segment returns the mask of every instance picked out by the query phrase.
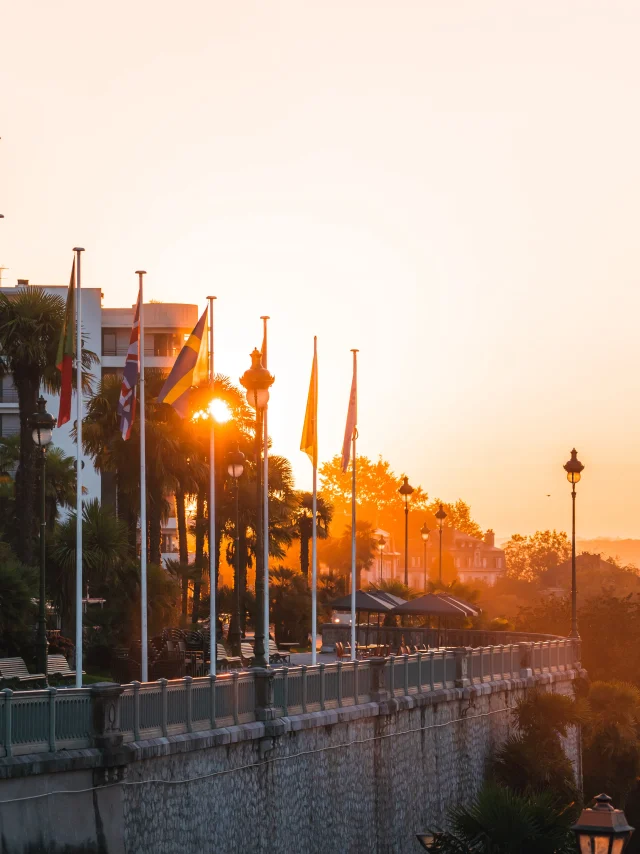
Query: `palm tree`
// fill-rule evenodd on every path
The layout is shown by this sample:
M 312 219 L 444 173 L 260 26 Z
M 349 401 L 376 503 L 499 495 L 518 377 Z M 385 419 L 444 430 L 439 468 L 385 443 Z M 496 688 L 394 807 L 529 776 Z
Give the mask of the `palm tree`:
M 292 532 L 292 538 L 300 540 L 300 567 L 303 575 L 307 580 L 309 587 L 311 582 L 310 575 L 309 545 L 312 537 L 313 525 L 313 495 L 309 492 L 296 491 L 297 506 L 294 510 L 294 522 Z M 318 539 L 326 539 L 329 535 L 329 528 L 333 515 L 333 505 L 318 494 L 316 505 L 316 526 Z
M 47 449 L 46 458 L 45 487 L 46 517 L 46 524 L 49 530 L 52 530 L 58 515 L 59 507 L 71 508 L 75 506 L 76 498 L 76 475 L 75 460 L 71 457 L 65 455 L 62 449 L 56 447 Z M 83 494 L 87 494 L 87 489 L 83 486 Z
M 523 795 L 499 786 L 485 785 L 468 806 L 461 805 L 448 809 L 449 831 L 435 830 L 426 848 L 433 854 L 575 854 L 576 848 L 571 826 L 577 815 L 575 805 L 558 804 L 549 792 Z
M 123 572 L 128 572 L 128 562 L 132 555 L 128 539 L 126 525 L 95 499 L 86 503 L 83 508 L 83 563 L 85 583 L 90 587 L 107 589 L 119 583 Z M 60 605 L 63 627 L 70 627 L 74 600 L 76 555 L 76 514 L 71 514 L 66 520 L 56 526 L 50 546 L 51 563 L 54 570 L 52 577 L 55 588 L 54 595 Z
M 15 509 L 15 539 L 16 551 L 22 562 L 31 563 L 33 557 L 35 492 L 36 477 L 35 464 L 35 446 L 32 440 L 29 418 L 36 411 L 38 395 L 42 386 L 47 393 L 56 393 L 60 387 L 60 374 L 55 365 L 58 345 L 65 315 L 65 302 L 60 296 L 50 294 L 39 288 L 20 288 L 10 293 L 0 293 L 0 374 L 10 374 L 18 394 L 20 429 L 20 454 L 16 480 Z M 88 371 L 97 358 L 94 353 L 82 347 L 83 391 L 90 392 L 92 378 Z

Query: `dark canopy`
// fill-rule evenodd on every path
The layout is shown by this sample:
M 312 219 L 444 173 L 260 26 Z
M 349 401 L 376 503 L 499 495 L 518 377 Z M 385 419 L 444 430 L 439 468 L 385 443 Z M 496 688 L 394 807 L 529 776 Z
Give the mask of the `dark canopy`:
M 373 613 L 386 613 L 399 606 L 404 604 L 405 600 L 384 591 L 370 591 L 356 590 L 356 611 L 365 611 Z M 351 611 L 351 594 L 336 600 L 329 605 L 335 610 L 349 612 Z
M 406 602 L 394 608 L 392 613 L 399 615 L 438 616 L 438 617 L 459 616 L 463 617 L 470 616 L 478 616 L 480 609 L 456 597 L 450 595 L 429 593 L 421 597 Z

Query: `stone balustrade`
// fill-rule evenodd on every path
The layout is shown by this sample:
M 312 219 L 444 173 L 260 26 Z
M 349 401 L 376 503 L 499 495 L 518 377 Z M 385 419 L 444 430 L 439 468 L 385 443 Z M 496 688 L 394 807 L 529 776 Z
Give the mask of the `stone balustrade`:
M 0 693 L 0 757 L 92 747 L 113 748 L 123 744 L 292 716 L 454 688 L 579 669 L 580 642 L 569 638 L 540 641 L 433 649 L 415 654 L 292 667 L 254 669 L 204 677 L 120 685 L 104 683 L 81 689 L 69 688 L 16 692 L 6 689 Z

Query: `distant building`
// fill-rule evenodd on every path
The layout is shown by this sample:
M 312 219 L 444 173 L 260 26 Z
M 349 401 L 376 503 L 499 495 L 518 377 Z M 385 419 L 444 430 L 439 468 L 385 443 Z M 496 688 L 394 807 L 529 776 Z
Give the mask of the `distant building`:
M 369 568 L 361 573 L 361 586 L 365 587 L 369 583 L 377 584 L 380 580 L 386 581 L 402 579 L 402 574 L 399 569 L 400 552 L 395 550 L 393 538 L 388 531 L 381 529 L 375 529 L 373 533 L 373 540 L 376 545 L 376 551 L 373 562 Z M 379 546 L 381 538 L 385 541 L 381 550 Z
M 480 581 L 492 586 L 506 573 L 505 554 L 503 550 L 495 546 L 495 534 L 491 529 L 486 532 L 483 539 L 476 538 L 450 527 L 443 527 L 443 567 L 452 565 L 458 579 L 462 582 Z M 409 586 L 419 590 L 424 589 L 424 542 L 420 539 L 412 537 L 409 541 Z M 426 549 L 427 576 L 431 579 L 437 577 L 439 565 L 439 529 L 431 530 Z M 402 574 L 404 565 L 401 555 L 400 568 Z M 443 573 L 445 578 L 451 574 L 450 570 Z
M 572 561 L 569 559 L 542 573 L 540 577 L 541 590 L 549 595 L 562 596 L 568 595 L 571 590 Z M 613 568 L 612 564 L 602 559 L 600 554 L 585 553 L 576 555 L 576 572 L 583 576 L 588 575 L 599 575 L 604 578 L 611 573 Z
M 96 354 L 98 361 L 92 371 L 96 379 L 111 374 L 122 375 L 133 321 L 134 306 L 123 308 L 106 308 L 102 306 L 103 295 L 100 288 L 82 287 L 82 324 L 86 346 Z M 156 368 L 169 372 L 180 350 L 197 322 L 199 308 L 191 303 L 144 303 L 144 347 L 146 368 Z M 0 380 L 0 436 L 16 435 L 19 431 L 19 412 L 17 394 L 9 375 Z M 102 477 L 95 471 L 91 457 L 84 455 L 83 484 L 87 491 L 84 501 L 96 498 L 115 507 L 115 490 L 113 477 L 106 474 Z M 53 443 L 70 456 L 76 456 L 76 447 L 71 435 L 75 420 L 75 395 L 73 396 L 71 421 L 54 431 Z M 163 542 L 162 547 L 163 557 L 174 557 L 178 550 L 176 521 L 174 517 L 165 520 L 162 534 Z M 46 394 L 48 412 L 57 417 L 59 405 L 59 396 Z M 37 286 L 49 293 L 57 294 L 66 300 L 67 286 Z M 30 287 L 28 280 L 19 279 L 16 287 Z M 137 286 L 132 283 L 132 296 L 137 297 Z M 4 293 L 10 289 L 3 286 Z

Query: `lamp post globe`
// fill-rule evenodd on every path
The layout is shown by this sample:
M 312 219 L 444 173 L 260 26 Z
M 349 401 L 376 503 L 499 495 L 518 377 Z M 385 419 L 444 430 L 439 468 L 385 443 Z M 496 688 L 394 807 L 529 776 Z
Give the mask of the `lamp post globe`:
M 29 417 L 29 425 L 32 430 L 32 438 L 39 451 L 39 460 L 41 488 L 40 527 L 40 552 L 39 603 L 36 642 L 37 671 L 44 674 L 46 682 L 47 670 L 47 658 L 48 646 L 46 634 L 46 489 L 45 477 L 46 473 L 46 449 L 53 437 L 53 429 L 57 421 L 47 412 L 45 399 L 40 395 L 37 402 L 37 410 Z
M 581 480 L 581 474 L 584 469 L 584 465 L 578 460 L 576 448 L 572 449 L 570 459 L 563 466 L 568 480 L 572 486 L 571 497 L 572 495 L 572 606 L 572 621 L 570 637 L 579 639 L 579 635 L 577 623 L 577 584 L 576 561 L 576 484 Z
M 239 537 L 239 488 L 238 479 L 242 476 L 244 469 L 245 455 L 239 450 L 239 446 L 236 442 L 235 449 L 227 455 L 227 470 L 229 475 L 234 481 L 235 513 L 234 538 L 235 574 L 234 583 L 234 608 L 229 629 L 229 639 L 233 656 L 240 656 L 241 652 L 240 590 L 240 560 Z
M 430 531 L 425 521 L 420 530 L 421 537 L 423 541 L 423 568 L 424 576 L 423 583 L 425 594 L 427 591 L 428 572 L 427 567 L 427 544 L 429 539 Z
M 256 415 L 255 438 L 256 486 L 256 545 L 255 549 L 256 577 L 256 611 L 254 667 L 267 667 L 269 656 L 265 657 L 265 636 L 268 631 L 268 625 L 265 625 L 265 610 L 260 606 L 265 597 L 263 520 L 262 471 L 262 434 L 263 414 L 269 399 L 269 390 L 275 379 L 262 364 L 262 354 L 255 348 L 251 354 L 251 366 L 240 379 L 240 383 L 247 391 L 247 401 L 255 409 Z
M 584 808 L 577 822 L 571 829 L 575 832 L 581 854 L 621 854 L 629 840 L 634 830 L 628 823 L 623 811 L 612 807 L 610 797 L 604 793 L 596 796 L 594 808 Z
M 403 496 L 405 503 L 405 538 L 404 583 L 407 588 L 409 583 L 408 578 L 408 525 L 409 499 L 414 490 L 410 485 L 408 481 L 408 476 L 403 476 L 403 482 L 398 491 Z
M 382 534 L 377 542 L 377 547 L 379 551 L 379 580 L 381 584 L 383 577 L 383 552 L 386 545 L 386 541 Z
M 438 511 L 434 514 L 439 523 L 439 582 L 442 583 L 442 533 L 444 520 L 447 518 L 447 514 L 442 505 L 440 502 Z

